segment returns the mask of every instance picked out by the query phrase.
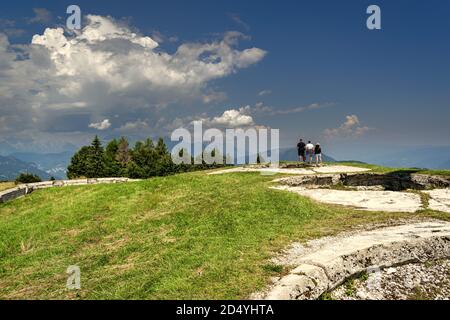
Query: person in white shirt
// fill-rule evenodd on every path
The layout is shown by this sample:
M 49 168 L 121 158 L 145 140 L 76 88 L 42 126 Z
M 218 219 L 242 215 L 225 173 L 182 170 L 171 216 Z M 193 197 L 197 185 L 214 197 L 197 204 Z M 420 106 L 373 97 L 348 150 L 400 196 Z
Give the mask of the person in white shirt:
M 308 144 L 306 146 L 306 155 L 308 159 L 309 164 L 313 164 L 312 163 L 314 152 L 314 148 L 315 148 L 311 141 L 308 141 Z

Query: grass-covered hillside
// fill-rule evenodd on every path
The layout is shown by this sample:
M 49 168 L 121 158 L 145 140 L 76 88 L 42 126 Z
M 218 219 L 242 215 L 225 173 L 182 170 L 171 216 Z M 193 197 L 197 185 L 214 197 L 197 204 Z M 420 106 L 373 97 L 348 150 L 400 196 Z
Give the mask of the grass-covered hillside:
M 125 184 L 101 185 L 55 188 L 37 191 L 28 196 L 0 205 L 0 298 L 7 299 L 119 299 L 233 299 L 246 298 L 269 283 L 270 277 L 284 272 L 281 267 L 269 263 L 269 257 L 293 241 L 301 241 L 338 232 L 357 225 L 395 219 L 422 217 L 449 219 L 448 215 L 428 210 L 414 214 L 390 213 L 371 213 L 320 204 L 292 193 L 269 189 L 275 176 L 263 176 L 257 173 L 239 173 L 219 175 L 208 175 L 203 172 L 195 172 Z M 71 265 L 78 265 L 81 270 L 81 291 L 66 290 L 66 268 Z

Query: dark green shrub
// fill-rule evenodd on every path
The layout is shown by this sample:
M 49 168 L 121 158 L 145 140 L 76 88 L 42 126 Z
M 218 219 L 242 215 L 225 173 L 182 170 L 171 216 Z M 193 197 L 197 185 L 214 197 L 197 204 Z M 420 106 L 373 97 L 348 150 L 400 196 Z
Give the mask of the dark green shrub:
M 15 182 L 18 183 L 33 183 L 40 182 L 42 181 L 40 177 L 36 175 L 28 173 L 22 173 L 16 178 Z

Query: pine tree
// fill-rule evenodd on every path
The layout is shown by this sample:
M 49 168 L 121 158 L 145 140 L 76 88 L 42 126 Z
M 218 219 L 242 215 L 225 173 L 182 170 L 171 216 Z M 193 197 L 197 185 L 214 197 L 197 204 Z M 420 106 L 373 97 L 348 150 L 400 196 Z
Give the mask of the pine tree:
M 152 139 L 148 138 L 150 139 L 146 139 L 145 143 L 142 144 L 140 151 L 140 165 L 143 170 L 144 174 L 146 178 L 154 176 L 158 175 L 157 174 L 157 163 L 158 155 L 154 145 Z
M 107 145 L 105 149 L 105 152 L 106 156 L 111 157 L 115 157 L 116 154 L 118 150 L 118 143 L 117 139 L 112 139 Z
M 136 164 L 135 162 L 131 161 L 127 164 L 126 173 L 129 178 L 136 179 L 140 179 L 144 178 L 145 175 L 143 169 Z
M 84 146 L 78 151 L 74 154 L 68 167 L 67 171 L 67 175 L 69 179 L 74 179 L 83 177 L 87 177 L 87 171 L 89 164 L 89 159 L 92 152 L 92 146 Z
M 95 135 L 95 137 L 91 144 L 91 151 L 89 157 L 88 169 L 86 173 L 86 177 L 90 178 L 94 178 L 103 177 L 105 172 L 104 154 L 104 150 L 101 144 L 99 137 Z
M 157 154 L 158 158 L 161 158 L 167 155 L 168 155 L 168 151 L 165 143 L 163 139 L 164 138 L 159 138 L 157 144 L 155 148 L 156 156 Z
M 122 136 L 118 143 L 118 149 L 116 155 L 116 160 L 118 161 L 122 168 L 126 168 L 128 164 L 131 160 L 131 156 L 129 148 L 129 144 L 126 138 Z
M 123 175 L 121 171 L 121 166 L 119 162 L 116 158 L 117 153 L 119 144 L 117 140 L 113 138 L 107 145 L 105 151 L 105 176 L 108 177 L 115 177 Z
M 167 147 L 162 138 L 159 138 L 159 139 L 155 148 L 156 164 L 156 175 L 161 176 L 167 175 L 168 174 L 173 173 L 173 172 L 175 168 L 172 161 L 171 157 L 168 151 Z

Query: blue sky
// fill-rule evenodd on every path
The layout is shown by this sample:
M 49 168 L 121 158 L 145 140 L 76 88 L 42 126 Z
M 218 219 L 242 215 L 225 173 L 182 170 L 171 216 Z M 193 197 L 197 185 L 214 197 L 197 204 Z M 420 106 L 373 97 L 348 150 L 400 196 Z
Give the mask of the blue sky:
M 34 117 L 29 116 L 28 109 L 37 110 L 32 97 L 20 97 L 21 105 L 10 107 L 11 100 L 0 100 L 0 119 L 4 119 L 3 128 L 14 119 L 22 124 L 0 132 L 0 141 L 19 148 L 58 151 L 67 143 L 82 144 L 96 133 L 106 139 L 123 134 L 137 139 L 144 135 L 156 136 L 168 134 L 175 124 L 188 124 L 193 118 L 202 118 L 213 124 L 223 116 L 228 115 L 246 125 L 263 126 L 280 129 L 282 146 L 294 145 L 299 136 L 321 142 L 329 153 L 339 158 L 363 158 L 383 149 L 396 150 L 410 146 L 433 145 L 448 145 L 450 110 L 450 1 L 173 1 L 130 1 L 21 1 L 2 3 L 0 13 L 0 32 L 8 34 L 9 52 L 17 43 L 29 47 L 33 35 L 42 35 L 45 29 L 64 25 L 66 17 L 65 10 L 70 3 L 80 5 L 84 17 L 89 14 L 113 18 L 115 22 L 142 36 L 149 36 L 159 44 L 155 50 L 173 56 L 181 45 L 191 43 L 202 45 L 219 42 L 231 31 L 240 32 L 238 44 L 234 37 L 229 46 L 241 52 L 256 47 L 252 60 L 243 66 L 239 60 L 231 61 L 225 74 L 203 78 L 195 88 L 176 88 L 162 92 L 152 87 L 149 96 L 144 83 L 133 83 L 128 94 L 139 101 L 128 99 L 125 103 L 143 104 L 140 108 L 124 105 L 122 112 L 119 106 L 109 109 L 107 105 L 124 95 L 123 90 L 107 99 L 112 89 L 94 82 L 84 88 L 95 87 L 105 99 L 90 98 L 90 90 L 83 93 L 87 107 L 80 111 L 81 102 L 70 100 L 72 107 L 65 107 L 68 101 L 53 97 L 49 100 L 59 107 L 53 112 L 44 108 Z M 25 90 L 45 93 L 55 75 L 31 80 L 30 87 L 9 85 L 5 90 L 13 97 L 14 89 L 19 94 Z M 383 29 L 370 31 L 366 27 L 366 8 L 373 3 L 381 7 Z M 4 84 L 18 82 L 20 71 L 12 76 L 6 72 L 0 73 L 0 79 Z M 169 97 L 185 89 L 193 94 Z M 11 68 L 23 68 L 14 65 L 10 57 Z M 109 126 L 100 124 L 107 119 Z M 33 53 L 34 58 L 44 53 Z

